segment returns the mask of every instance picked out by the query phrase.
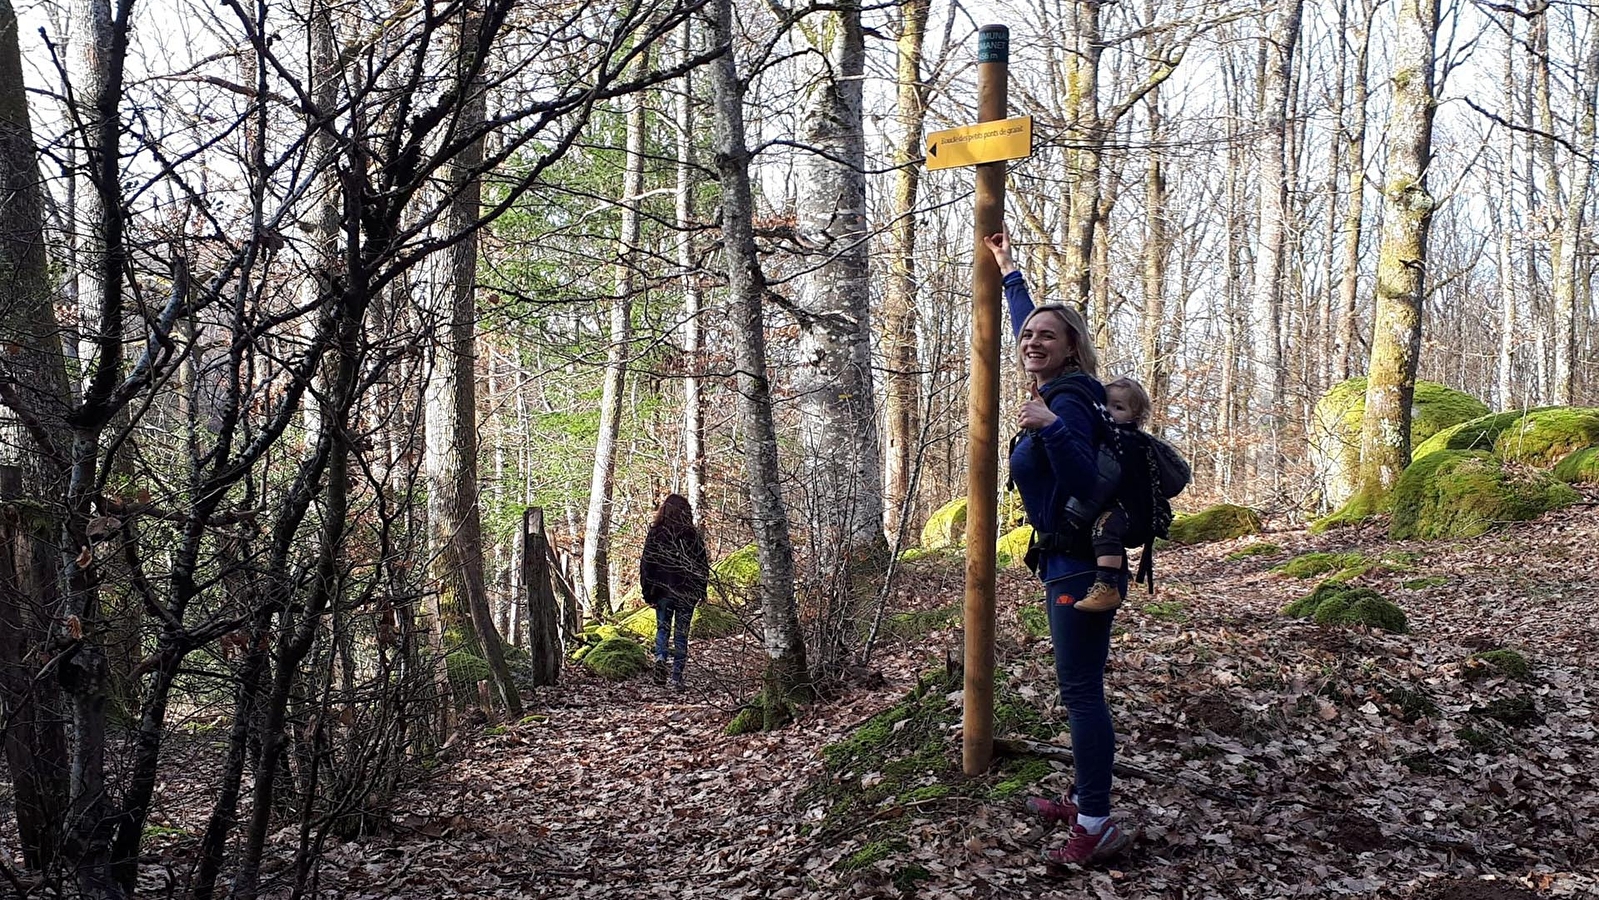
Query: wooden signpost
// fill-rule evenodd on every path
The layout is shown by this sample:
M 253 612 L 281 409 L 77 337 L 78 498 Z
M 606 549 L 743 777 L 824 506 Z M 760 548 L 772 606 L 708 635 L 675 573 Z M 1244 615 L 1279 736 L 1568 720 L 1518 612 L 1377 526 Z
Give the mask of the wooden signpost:
M 1002 25 L 986 25 L 979 30 L 978 62 L 979 124 L 928 134 L 926 161 L 929 169 L 976 166 L 971 370 L 969 383 L 968 496 L 964 614 L 963 769 L 970 776 L 987 771 L 993 756 L 994 635 L 997 520 L 997 485 L 1001 275 L 982 239 L 1003 229 L 1005 160 L 1025 157 L 1032 153 L 1031 118 L 1007 119 L 1008 61 L 1008 29 Z

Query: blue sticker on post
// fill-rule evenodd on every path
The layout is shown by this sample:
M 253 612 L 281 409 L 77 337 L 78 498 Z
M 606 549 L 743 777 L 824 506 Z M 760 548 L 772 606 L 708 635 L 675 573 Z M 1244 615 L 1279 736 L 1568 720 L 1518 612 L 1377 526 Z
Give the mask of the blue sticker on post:
M 979 32 L 978 63 L 997 63 L 1008 64 L 1008 54 L 1009 34 L 1007 26 L 996 24 L 981 26 Z

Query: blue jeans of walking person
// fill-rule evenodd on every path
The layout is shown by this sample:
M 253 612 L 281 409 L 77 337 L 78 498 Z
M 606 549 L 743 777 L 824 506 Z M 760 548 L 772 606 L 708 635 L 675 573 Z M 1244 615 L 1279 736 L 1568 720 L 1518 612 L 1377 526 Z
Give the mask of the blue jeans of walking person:
M 1115 612 L 1080 612 L 1073 603 L 1061 603 L 1062 598 L 1081 599 L 1095 583 L 1096 571 L 1090 569 L 1046 583 L 1046 601 L 1061 705 L 1068 710 L 1073 753 L 1076 801 L 1081 815 L 1095 817 L 1109 816 L 1115 737 L 1104 689 L 1104 675 Z M 1126 592 L 1126 571 L 1122 572 L 1120 591 Z
M 667 596 L 656 603 L 656 619 L 657 623 L 655 657 L 656 661 L 663 662 L 670 656 L 672 663 L 671 679 L 678 684 L 682 682 L 687 653 L 688 640 L 695 604 L 692 600 Z

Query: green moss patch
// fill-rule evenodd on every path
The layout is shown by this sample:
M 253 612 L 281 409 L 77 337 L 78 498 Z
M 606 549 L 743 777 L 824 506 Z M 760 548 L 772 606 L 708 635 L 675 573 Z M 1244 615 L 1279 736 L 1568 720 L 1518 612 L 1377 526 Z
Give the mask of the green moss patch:
M 961 706 L 950 698 L 964 686 L 960 676 L 938 671 L 924 676 L 916 687 L 897 704 L 870 719 L 845 738 L 822 749 L 825 771 L 799 796 L 799 804 L 826 810 L 818 832 L 822 836 L 858 835 L 866 844 L 894 837 L 903 821 L 895 816 L 895 807 L 914 801 L 923 807 L 941 805 L 944 800 L 982 800 L 1015 795 L 1053 770 L 1046 761 L 1025 757 L 1000 760 L 989 775 L 969 779 L 961 773 L 958 746 L 953 737 L 961 719 Z M 1036 738 L 1051 737 L 1057 728 L 1042 720 L 1041 709 L 1020 695 L 1003 672 L 995 679 L 995 736 L 1020 734 Z M 860 826 L 867 821 L 873 824 L 862 833 Z
M 752 543 L 740 548 L 712 565 L 709 589 L 726 605 L 733 606 L 751 599 L 758 588 L 761 576 L 757 546 Z
M 1312 453 L 1317 469 L 1323 473 L 1323 488 L 1327 503 L 1332 506 L 1343 505 L 1354 492 L 1358 475 L 1362 426 L 1368 382 L 1364 376 L 1357 376 L 1332 387 L 1317 402 L 1314 408 L 1310 438 Z M 1412 403 L 1410 437 L 1412 446 L 1424 442 L 1442 430 L 1487 414 L 1489 408 L 1475 397 L 1434 382 L 1417 381 Z
M 1246 507 L 1230 504 L 1218 504 L 1195 514 L 1178 516 L 1171 525 L 1169 539 L 1170 543 L 1182 545 L 1195 544 L 1224 540 L 1260 533 L 1262 524 L 1259 513 Z
M 1419 460 L 1432 453 L 1446 450 L 1465 451 L 1491 451 L 1501 433 L 1529 411 L 1523 410 L 1512 410 L 1506 412 L 1487 414 L 1441 430 L 1419 443 L 1413 443 L 1412 460 Z
M 629 638 L 615 637 L 603 640 L 582 657 L 582 663 L 597 674 L 610 680 L 619 681 L 633 677 L 644 671 L 648 664 L 648 655 L 644 647 Z
M 951 604 L 934 609 L 901 611 L 885 615 L 880 626 L 880 637 L 895 640 L 915 640 L 923 637 L 935 630 L 959 624 L 962 612 L 961 604 Z
M 1026 552 L 1030 544 L 1033 532 L 1032 526 L 1024 525 L 1008 532 L 1000 537 L 996 543 L 996 565 L 1001 568 L 1024 565 Z
M 473 688 L 478 682 L 491 680 L 491 670 L 486 660 L 465 651 L 459 650 L 447 654 L 445 658 L 447 671 L 450 682 L 456 687 L 457 691 Z
M 1505 460 L 1525 463 L 1540 468 L 1551 468 L 1559 461 L 1573 452 L 1599 444 L 1599 408 L 1558 407 L 1528 412 L 1502 431 L 1494 442 L 1494 452 Z
M 1516 651 L 1508 649 L 1496 649 L 1477 653 L 1468 658 L 1467 677 L 1480 677 L 1497 675 L 1521 681 L 1531 680 L 1532 670 L 1527 658 Z
M 1423 718 L 1429 718 L 1438 714 L 1439 708 L 1430 695 L 1422 688 L 1399 685 L 1387 688 L 1382 692 L 1382 696 L 1396 716 L 1407 723 L 1413 723 Z
M 1569 484 L 1599 484 L 1599 446 L 1582 448 L 1563 457 L 1554 467 L 1552 473 L 1556 479 Z
M 1326 573 L 1363 565 L 1367 563 L 1367 558 L 1359 552 L 1334 553 L 1317 551 L 1299 555 L 1272 570 L 1297 578 L 1307 578 L 1322 575 Z
M 1171 622 L 1179 622 L 1188 619 L 1186 607 L 1180 601 L 1169 600 L 1167 601 L 1152 601 L 1143 605 L 1140 610 L 1146 615 L 1157 620 Z
M 1325 581 L 1310 594 L 1291 604 L 1283 610 L 1284 615 L 1295 618 L 1309 618 L 1317 624 L 1331 626 L 1364 625 L 1395 633 L 1408 633 L 1408 623 L 1403 611 L 1374 590 L 1333 581 Z
M 922 547 L 929 549 L 942 549 L 963 546 L 965 537 L 965 527 L 967 512 L 967 498 L 959 497 L 943 505 L 930 516 L 922 531 Z
M 1449 583 L 1449 579 L 1444 576 L 1428 576 L 1409 580 L 1402 583 L 1402 587 L 1408 590 L 1424 590 L 1445 585 Z
M 1227 554 L 1226 559 L 1235 561 L 1248 559 L 1260 556 L 1276 556 L 1283 552 L 1281 547 L 1277 544 L 1265 542 L 1258 542 Z
M 1001 800 L 1015 797 L 1053 772 L 1052 766 L 1044 759 L 1032 758 L 1019 760 L 1007 760 L 1002 763 L 1000 770 L 1001 781 L 989 789 L 988 798 L 992 800 Z
M 839 868 L 844 871 L 860 871 L 889 858 L 895 853 L 909 850 L 909 845 L 902 839 L 890 838 L 870 842 L 855 853 L 846 858 L 839 863 Z
M 1017 607 L 1017 615 L 1024 633 L 1033 638 L 1050 638 L 1050 628 L 1046 611 L 1040 603 L 1031 602 Z
M 1470 537 L 1484 533 L 1499 522 L 1529 520 L 1547 511 L 1581 500 L 1576 491 L 1545 473 L 1529 470 L 1508 471 L 1498 458 L 1476 451 L 1437 451 L 1409 465 L 1396 484 L 1390 536 L 1395 539 Z

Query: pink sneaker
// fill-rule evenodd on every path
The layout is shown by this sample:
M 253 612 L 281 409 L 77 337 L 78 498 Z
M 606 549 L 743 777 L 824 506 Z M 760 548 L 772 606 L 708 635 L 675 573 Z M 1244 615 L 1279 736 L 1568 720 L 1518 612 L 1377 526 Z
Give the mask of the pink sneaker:
M 1119 822 L 1108 822 L 1100 834 L 1089 834 L 1082 826 L 1074 825 L 1070 838 L 1064 846 L 1047 850 L 1044 855 L 1047 862 L 1056 865 L 1083 865 L 1110 858 L 1124 850 L 1131 842 L 1132 836 Z
M 1066 823 L 1075 825 L 1078 812 L 1076 805 L 1066 798 L 1054 799 L 1041 796 L 1027 797 L 1025 804 L 1027 810 L 1043 818 L 1047 824 Z

